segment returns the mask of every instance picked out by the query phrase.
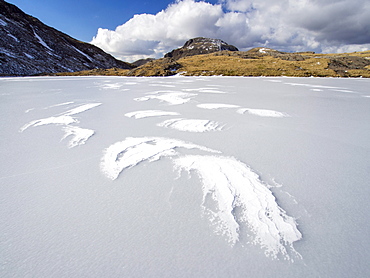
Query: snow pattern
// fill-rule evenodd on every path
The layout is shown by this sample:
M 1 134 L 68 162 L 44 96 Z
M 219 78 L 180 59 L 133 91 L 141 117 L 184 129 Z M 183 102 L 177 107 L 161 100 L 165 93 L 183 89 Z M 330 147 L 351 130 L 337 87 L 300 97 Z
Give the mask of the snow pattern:
M 140 119 L 150 117 L 170 116 L 172 116 L 180 115 L 180 114 L 176 112 L 157 110 L 144 110 L 142 111 L 137 111 L 126 113 L 125 116 L 131 118 Z
M 72 136 L 72 138 L 69 143 L 69 148 L 72 148 L 86 143 L 86 142 L 90 137 L 94 135 L 94 131 L 93 130 L 80 128 L 81 127 L 66 125 L 68 126 L 63 127 L 65 134 L 62 140 L 70 136 Z
M 154 137 L 145 137 L 139 138 L 129 137 L 122 141 L 117 142 L 106 149 L 101 160 L 101 171 L 109 178 L 113 180 L 117 179 L 120 173 L 125 169 L 131 168 L 144 161 L 154 161 L 167 156 L 173 156 L 179 153 L 175 150 L 179 148 L 192 149 L 198 149 L 204 151 L 217 153 L 217 151 L 201 146 L 179 140 L 166 138 Z
M 135 98 L 136 101 L 147 101 L 152 99 L 156 99 L 162 102 L 166 102 L 171 105 L 178 105 L 183 104 L 189 102 L 192 97 L 196 96 L 196 94 L 187 93 L 174 91 L 169 91 L 171 92 L 156 92 L 151 95 L 146 96 L 138 98 Z
M 266 255 L 276 258 L 281 255 L 286 259 L 290 259 L 290 253 L 297 254 L 293 247 L 292 243 L 303 238 L 294 219 L 286 214 L 284 210 L 279 207 L 274 196 L 267 186 L 262 182 L 257 174 L 250 169 L 250 167 L 232 157 L 189 155 L 174 159 L 175 169 L 188 172 L 195 171 L 199 176 L 202 182 L 203 188 L 203 200 L 202 207 L 205 213 L 209 215 L 211 219 L 216 225 L 217 232 L 226 235 L 230 243 L 234 245 L 239 239 L 240 225 L 246 224 L 255 235 L 251 243 L 259 244 L 265 249 Z M 206 204 L 209 198 L 216 202 L 216 209 L 212 209 Z
M 63 125 L 62 129 L 65 133 L 62 140 L 70 136 L 73 136 L 69 143 L 69 149 L 86 143 L 89 138 L 94 135 L 94 131 L 89 129 L 85 129 L 75 126 L 70 125 L 80 122 L 75 118 L 71 116 L 87 111 L 102 104 L 100 103 L 89 103 L 77 107 L 67 111 L 58 116 L 54 116 L 46 118 L 36 120 L 32 121 L 25 125 L 20 128 L 20 132 L 24 132 L 27 128 L 53 124 L 56 125 Z M 75 102 L 66 102 L 64 103 L 56 104 L 45 108 L 57 107 L 74 103 Z
M 213 103 L 205 103 L 203 104 L 198 104 L 197 107 L 204 109 L 222 109 L 233 108 L 237 108 L 241 106 L 231 104 L 227 104 Z
M 272 110 L 261 109 L 257 109 L 241 108 L 242 109 L 238 109 L 237 113 L 242 114 L 248 113 L 254 115 L 264 117 L 273 117 L 277 118 L 284 117 L 289 117 L 289 115 L 285 113 Z
M 180 118 L 178 119 L 172 119 L 164 121 L 158 124 L 158 126 L 175 129 L 177 130 L 191 132 L 200 132 L 219 131 L 224 127 L 217 122 L 208 120 L 194 119 L 184 119 Z
M 203 212 L 209 219 L 216 233 L 223 235 L 232 246 L 239 242 L 241 230 L 250 230 L 248 236 L 250 244 L 259 244 L 265 251 L 266 256 L 274 258 L 282 257 L 288 260 L 301 256 L 293 249 L 293 242 L 300 240 L 302 236 L 294 219 L 290 216 L 278 205 L 274 196 L 269 188 L 249 166 L 233 157 L 224 156 L 220 151 L 203 146 L 173 138 L 155 137 L 127 137 L 122 140 L 111 145 L 103 151 L 100 164 L 100 170 L 109 179 L 116 180 L 122 172 L 145 162 L 157 161 L 168 156 L 173 164 L 174 172 L 180 174 L 186 171 L 191 177 L 195 173 L 199 178 L 202 185 L 203 199 L 200 205 Z M 99 106 L 102 103 L 87 103 L 66 111 L 58 115 L 32 121 L 20 128 L 21 133 L 28 128 L 51 124 L 61 125 L 65 134 L 62 139 L 71 138 L 67 147 L 72 148 L 86 143 L 89 138 L 94 135 L 95 131 L 72 125 L 80 122 L 74 116 Z M 174 91 L 156 91 L 134 99 L 136 101 L 145 101 L 155 99 L 170 105 L 179 105 L 187 103 L 199 93 L 226 93 L 207 88 L 182 89 L 193 93 Z M 210 120 L 177 118 L 164 121 L 156 124 L 161 127 L 170 128 L 186 132 L 198 132 L 221 131 L 224 126 L 215 121 Z M 217 103 L 204 103 L 195 105 L 200 108 L 210 110 L 235 108 L 239 114 L 247 113 L 264 117 L 288 117 L 286 113 L 271 110 L 242 108 L 237 105 Z M 123 115 L 135 119 L 180 115 L 178 112 L 148 109 L 129 112 Z M 119 83 L 102 84 L 101 88 L 119 89 L 123 85 Z M 71 101 L 53 105 L 46 108 L 69 105 L 75 103 Z M 206 153 L 193 155 L 186 154 L 185 150 L 191 150 Z

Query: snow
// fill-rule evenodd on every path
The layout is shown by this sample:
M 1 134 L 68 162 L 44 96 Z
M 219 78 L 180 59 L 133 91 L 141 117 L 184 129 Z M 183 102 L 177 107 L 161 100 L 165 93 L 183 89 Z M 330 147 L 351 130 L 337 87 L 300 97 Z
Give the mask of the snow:
M 212 93 L 219 94 L 223 94 L 227 93 L 225 91 L 215 90 L 211 88 L 194 88 L 190 89 L 183 89 L 183 91 L 193 91 L 201 93 Z
M 13 35 L 8 33 L 7 35 L 13 39 L 17 42 L 19 42 L 19 39 Z
M 205 103 L 203 104 L 198 104 L 197 107 L 204 109 L 223 109 L 232 108 L 236 108 L 240 107 L 238 105 L 228 104 L 212 103 Z
M 62 138 L 62 140 L 68 137 L 73 136 L 69 143 L 69 149 L 86 143 L 89 138 L 95 134 L 94 130 L 87 129 L 81 128 L 77 126 L 72 126 L 71 124 L 79 123 L 78 119 L 71 116 L 82 113 L 86 111 L 94 108 L 102 104 L 100 103 L 87 103 L 89 104 L 84 104 L 77 107 L 64 112 L 58 116 L 53 116 L 46 118 L 34 120 L 24 125 L 20 128 L 20 132 L 24 131 L 30 127 L 34 127 L 53 124 L 58 125 L 62 125 L 62 130 L 66 133 Z M 44 108 L 44 109 L 48 109 L 72 104 L 75 102 L 71 101 L 70 102 L 66 102 L 52 105 Z M 26 113 L 32 110 L 28 109 L 27 108 Z
M 259 77 L 192 77 L 175 76 L 152 78 L 102 77 L 38 77 L 0 78 L 0 154 L 0 277 L 244 277 L 246 273 L 252 277 L 367 277 L 370 245 L 368 216 L 370 212 L 369 196 L 370 118 L 370 79 Z M 171 90 L 157 91 L 157 86 L 174 86 Z M 206 93 L 207 89 L 224 93 Z M 206 123 L 215 128 L 208 131 Z
M 67 111 L 62 114 L 65 115 L 69 116 L 78 114 L 86 111 L 96 107 L 102 104 L 103 103 L 89 103 L 77 107 Z
M 71 46 L 74 50 L 86 57 L 88 60 L 93 61 L 93 59 L 88 55 L 80 50 L 73 46 Z
M 172 116 L 180 115 L 180 114 L 176 112 L 157 110 L 144 110 L 142 111 L 137 111 L 126 113 L 125 116 L 131 118 L 140 119 L 150 117 L 170 116 Z
M 27 58 L 32 59 L 36 58 L 35 57 L 29 54 L 24 52 L 24 54 Z
M 290 259 L 288 249 L 298 256 L 293 247 L 293 242 L 300 240 L 302 236 L 297 227 L 295 220 L 286 214 L 278 205 L 275 198 L 271 192 L 255 173 L 245 164 L 231 157 L 197 156 L 193 155 L 175 159 L 176 168 L 189 172 L 194 169 L 200 177 L 203 185 L 203 201 L 202 205 L 205 211 L 211 215 L 212 221 L 218 222 L 216 226 L 219 233 L 226 234 L 230 243 L 235 244 L 239 239 L 239 232 L 241 229 L 241 225 L 245 224 L 255 233 L 255 237 L 252 242 L 260 245 L 264 248 L 267 255 L 277 258 L 278 254 L 282 254 L 286 259 Z M 217 205 L 215 211 L 207 207 L 207 198 L 211 198 Z M 234 212 L 239 208 L 238 215 Z
M 35 36 L 38 40 L 41 45 L 43 45 L 43 46 L 51 51 L 52 51 L 54 50 L 50 48 L 46 43 L 35 31 L 34 29 L 34 34 Z M 55 55 L 53 53 L 47 52 L 51 55 Z
M 1 47 L 0 48 L 0 53 L 2 53 L 12 58 L 17 58 L 17 57 L 14 53 L 7 50 Z
M 78 122 L 77 120 L 70 116 L 66 115 L 63 115 L 59 116 L 54 116 L 42 119 L 35 120 L 30 122 L 26 124 L 20 128 L 20 132 L 22 132 L 26 130 L 26 129 L 30 127 L 34 127 L 52 124 L 61 125 L 67 125 Z
M 94 135 L 94 131 L 89 129 L 85 129 L 75 126 L 70 126 L 66 125 L 68 126 L 63 127 L 65 134 L 62 140 L 70 136 L 72 136 L 72 138 L 69 143 L 69 148 L 72 148 L 81 145 L 85 144 L 88 139 L 92 136 Z
M 137 98 L 134 99 L 137 101 L 145 101 L 153 99 L 155 99 L 166 102 L 171 105 L 176 105 L 183 104 L 189 102 L 192 97 L 196 96 L 196 94 L 187 93 L 174 91 L 165 92 L 159 91 L 160 92 L 155 92 L 151 95 L 146 96 Z
M 0 20 L 0 25 L 5 26 L 7 26 L 7 23 L 1 19 Z
M 148 137 L 140 138 L 134 138 L 130 137 L 122 141 L 116 143 L 107 148 L 104 152 L 101 163 L 101 171 L 109 178 L 113 180 L 117 179 L 120 173 L 124 170 L 132 167 L 146 160 L 153 161 L 160 159 L 162 157 L 177 155 L 176 148 L 197 149 L 209 152 L 218 152 L 195 144 L 167 138 Z
M 275 111 L 274 110 L 262 109 L 254 109 L 246 108 L 242 108 L 237 110 L 237 113 L 242 114 L 246 113 L 246 112 L 250 114 L 259 116 L 264 117 L 278 117 L 276 118 L 283 117 L 287 117 L 289 116 L 287 113 Z
M 175 129 L 177 130 L 191 132 L 202 132 L 217 131 L 222 130 L 223 126 L 221 125 L 217 122 L 209 120 L 195 119 L 186 119 L 178 118 L 176 119 L 170 119 L 162 122 L 158 124 L 158 126 Z

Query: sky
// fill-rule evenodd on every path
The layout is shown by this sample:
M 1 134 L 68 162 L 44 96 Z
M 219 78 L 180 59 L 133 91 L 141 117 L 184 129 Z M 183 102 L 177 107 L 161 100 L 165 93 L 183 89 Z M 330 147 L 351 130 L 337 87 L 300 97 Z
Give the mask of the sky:
M 267 47 L 283 51 L 311 51 L 326 53 L 362 51 L 370 49 L 370 2 L 366 0 L 219 0 L 207 1 L 185 0 L 132 1 L 120 0 L 81 0 L 77 1 L 65 0 L 7 0 L 45 23 L 77 39 L 94 44 L 117 58 L 130 62 L 147 57 L 159 58 L 173 49 L 180 47 L 189 39 L 200 36 L 221 39 L 243 51 L 256 47 Z

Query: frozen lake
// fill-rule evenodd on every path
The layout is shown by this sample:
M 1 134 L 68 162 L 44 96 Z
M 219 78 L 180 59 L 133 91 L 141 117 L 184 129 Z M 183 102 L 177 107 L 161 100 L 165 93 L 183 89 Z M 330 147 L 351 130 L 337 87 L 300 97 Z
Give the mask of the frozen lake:
M 89 77 L 57 77 L 1 78 L 0 83 L 0 224 L 0 277 L 317 277 L 367 277 L 370 272 L 369 188 L 370 170 L 370 79 L 300 78 L 186 77 L 176 76 L 163 78 Z

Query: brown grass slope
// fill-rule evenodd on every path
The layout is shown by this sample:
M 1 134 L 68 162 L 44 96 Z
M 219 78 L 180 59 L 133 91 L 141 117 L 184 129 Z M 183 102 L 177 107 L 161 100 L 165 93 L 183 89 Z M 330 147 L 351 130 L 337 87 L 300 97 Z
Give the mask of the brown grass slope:
M 189 76 L 209 76 L 213 75 L 234 76 L 286 76 L 307 77 L 311 76 L 320 77 L 363 77 L 370 78 L 370 51 L 338 54 L 316 54 L 312 52 L 289 53 L 263 48 L 255 48 L 245 52 L 239 51 L 222 51 L 213 53 L 180 58 L 177 60 L 170 58 L 164 58 L 152 61 L 131 70 L 119 71 L 108 70 L 103 73 L 88 71 L 84 75 L 114 75 L 137 76 L 167 76 L 178 74 Z

